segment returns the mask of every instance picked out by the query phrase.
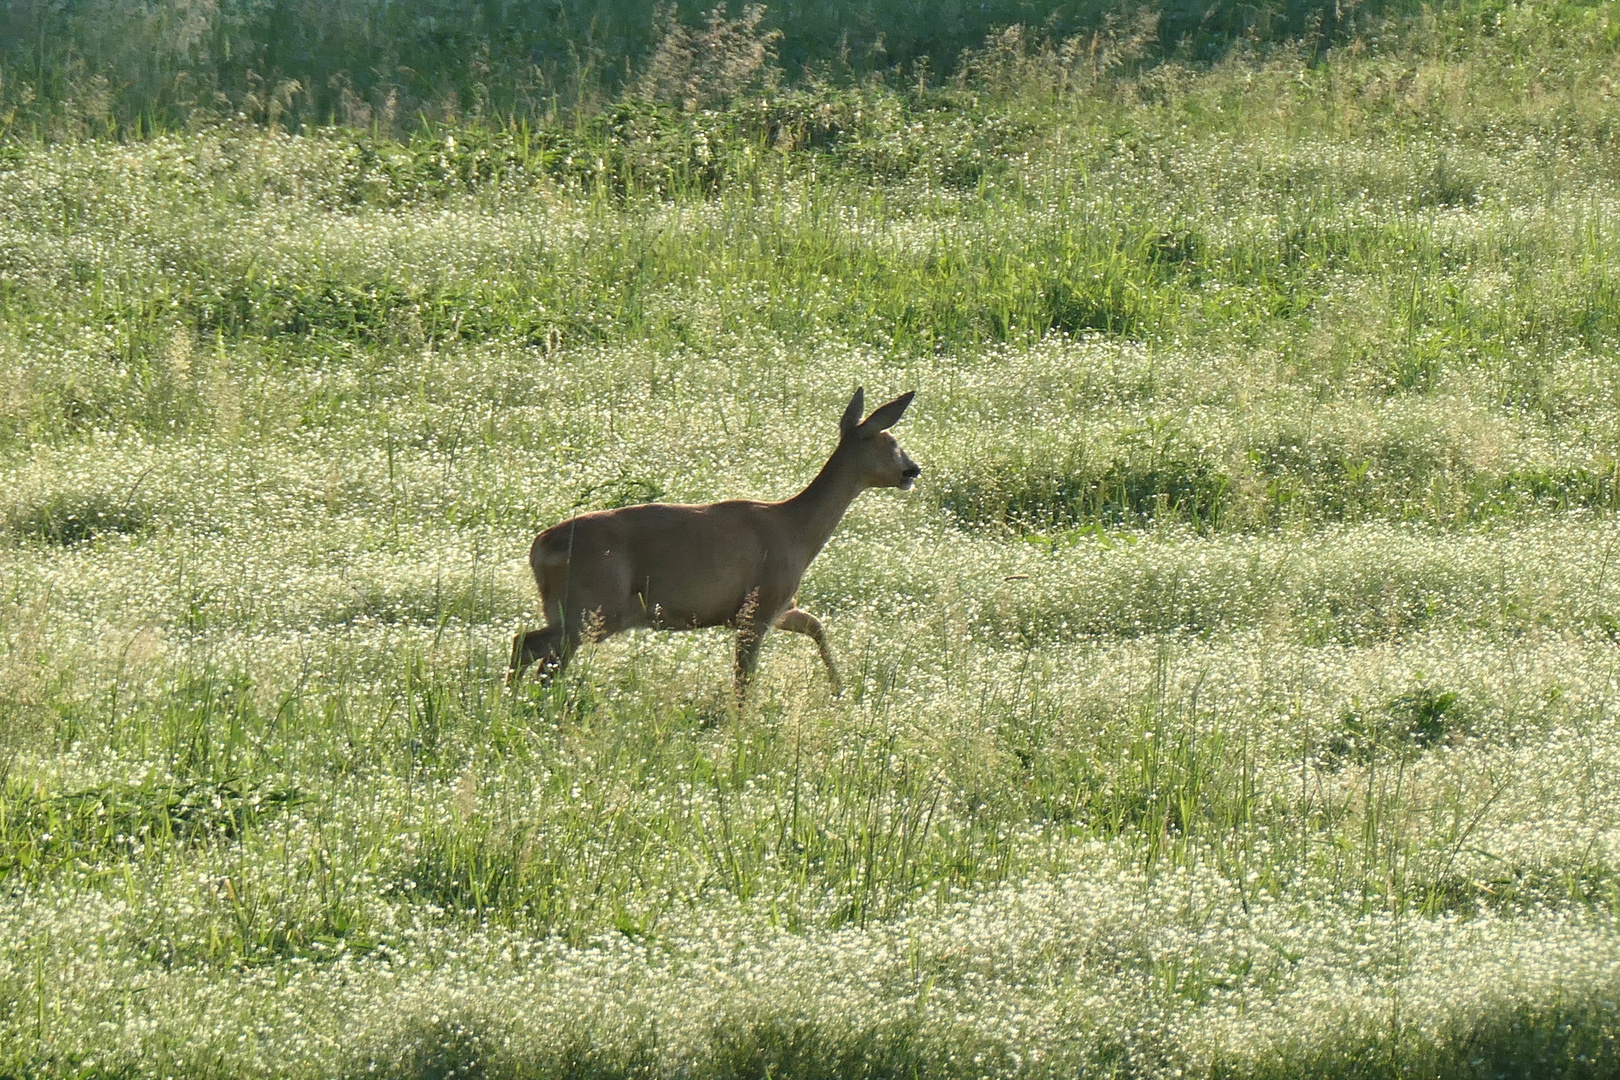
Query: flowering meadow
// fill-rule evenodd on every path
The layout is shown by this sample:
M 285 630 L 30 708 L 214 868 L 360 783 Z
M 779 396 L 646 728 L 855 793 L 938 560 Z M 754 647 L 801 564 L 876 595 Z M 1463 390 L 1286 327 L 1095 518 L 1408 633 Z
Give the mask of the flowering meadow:
M 299 127 L 240 118 L 132 138 L 13 138 L 0 144 L 0 1077 L 1602 1077 L 1620 1074 L 1620 109 L 1620 9 L 1609 3 L 1430 10 L 1329 50 L 1239 44 L 1217 63 L 1148 57 L 1146 18 L 1062 40 L 1014 27 L 965 56 L 951 78 L 772 81 L 707 105 L 653 93 L 565 122 Z M 918 391 L 895 435 L 924 471 L 915 491 L 863 494 L 805 579 L 798 602 L 824 620 L 847 687 L 834 697 L 811 643 L 773 634 L 745 709 L 732 705 L 727 634 L 632 632 L 588 647 L 555 685 L 501 688 L 513 630 L 539 622 L 525 553 L 535 532 L 585 508 L 794 494 L 821 466 L 855 386 L 875 400 Z

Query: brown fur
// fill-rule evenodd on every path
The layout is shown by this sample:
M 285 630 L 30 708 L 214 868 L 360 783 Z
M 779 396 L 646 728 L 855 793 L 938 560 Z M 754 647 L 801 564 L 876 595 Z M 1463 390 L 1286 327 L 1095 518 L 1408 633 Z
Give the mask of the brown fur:
M 541 532 L 531 547 L 530 562 L 542 599 L 546 627 L 516 634 L 507 681 L 514 684 L 531 664 L 540 663 L 542 681 L 561 673 L 582 640 L 599 640 L 635 626 L 680 630 L 723 625 L 737 629 L 734 689 L 740 705 L 764 635 L 773 627 L 806 635 L 816 642 L 836 691 L 839 676 L 819 620 L 796 607 L 795 597 L 801 578 L 857 495 L 873 486 L 909 489 L 920 471 L 886 430 L 900 419 L 913 396 L 910 392 L 879 408 L 862 422 L 863 391 L 858 388 L 844 413 L 838 445 L 817 477 L 798 496 L 777 503 L 737 500 L 700 505 L 648 504 L 579 515 Z

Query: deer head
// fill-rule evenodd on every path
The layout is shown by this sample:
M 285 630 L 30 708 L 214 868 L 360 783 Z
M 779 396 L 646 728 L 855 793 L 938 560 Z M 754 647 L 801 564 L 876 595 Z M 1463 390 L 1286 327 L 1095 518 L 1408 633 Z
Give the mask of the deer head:
M 899 445 L 888 429 L 900 420 L 915 395 L 915 391 L 906 393 L 879 407 L 863 420 L 864 390 L 857 387 L 840 421 L 840 441 L 835 453 L 841 467 L 858 477 L 866 487 L 894 487 L 905 491 L 912 488 L 921 470 Z

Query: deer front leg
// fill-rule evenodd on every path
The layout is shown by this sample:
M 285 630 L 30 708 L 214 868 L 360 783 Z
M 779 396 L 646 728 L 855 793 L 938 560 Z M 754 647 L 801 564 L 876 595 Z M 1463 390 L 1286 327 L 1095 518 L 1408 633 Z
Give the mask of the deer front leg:
M 739 710 L 743 706 L 746 694 L 747 684 L 756 666 L 763 635 L 757 628 L 747 627 L 739 627 L 737 637 L 734 676 L 734 691 Z
M 762 618 L 759 609 L 759 589 L 750 592 L 737 614 L 735 621 L 737 632 L 734 674 L 734 691 L 738 708 L 742 708 L 746 694 L 747 683 L 755 668 L 764 634 L 771 626 L 768 615 Z
M 782 630 L 805 635 L 815 642 L 826 667 L 834 695 L 841 695 L 843 691 L 841 680 L 821 623 L 816 617 L 795 606 L 779 617 L 775 625 Z

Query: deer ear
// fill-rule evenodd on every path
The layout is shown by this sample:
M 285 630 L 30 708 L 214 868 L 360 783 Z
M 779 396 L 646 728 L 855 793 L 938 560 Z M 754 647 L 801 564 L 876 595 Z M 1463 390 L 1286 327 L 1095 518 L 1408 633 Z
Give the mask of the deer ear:
M 861 419 L 864 409 L 864 391 L 863 387 L 857 387 L 840 421 L 840 428 L 841 434 L 846 435 L 853 433 L 861 424 Z
M 915 390 L 899 396 L 892 401 L 877 408 L 864 422 L 860 427 L 873 432 L 888 429 L 900 420 L 915 395 Z

